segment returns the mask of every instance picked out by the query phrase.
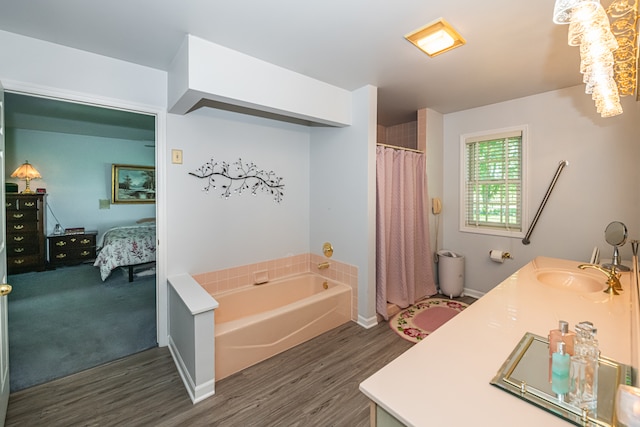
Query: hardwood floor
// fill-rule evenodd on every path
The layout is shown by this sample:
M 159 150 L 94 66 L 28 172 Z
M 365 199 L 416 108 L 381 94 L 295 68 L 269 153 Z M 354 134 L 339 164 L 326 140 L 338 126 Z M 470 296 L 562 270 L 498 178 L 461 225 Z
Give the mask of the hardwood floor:
M 272 358 L 218 382 L 215 395 L 195 405 L 191 403 L 167 348 L 155 348 L 87 371 L 11 394 L 6 422 L 7 426 L 229 426 L 369 426 L 369 400 L 357 389 L 361 382 L 413 345 L 392 332 L 386 321 L 368 330 L 350 322 Z M 470 304 L 474 299 L 460 298 Z
M 199 426 L 368 426 L 368 400 L 358 389 L 359 383 L 413 345 L 393 333 L 385 322 L 367 331 L 354 323 L 348 323 L 310 341 L 218 382 L 214 396 L 193 406 L 190 401 L 167 348 L 156 348 L 55 381 L 18 392 L 10 396 L 6 426 L 76 426 L 139 426 L 143 425 L 166 426 L 188 425 Z

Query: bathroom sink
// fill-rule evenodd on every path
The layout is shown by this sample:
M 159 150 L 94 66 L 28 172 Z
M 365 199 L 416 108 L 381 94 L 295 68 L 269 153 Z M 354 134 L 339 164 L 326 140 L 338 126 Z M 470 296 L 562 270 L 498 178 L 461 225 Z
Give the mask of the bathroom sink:
M 536 276 L 537 280 L 545 285 L 569 291 L 580 293 L 587 293 L 603 291 L 607 288 L 606 283 L 606 278 L 603 274 L 602 278 L 595 278 L 588 274 L 580 271 L 562 270 L 554 270 L 552 271 L 546 271 L 538 272 Z

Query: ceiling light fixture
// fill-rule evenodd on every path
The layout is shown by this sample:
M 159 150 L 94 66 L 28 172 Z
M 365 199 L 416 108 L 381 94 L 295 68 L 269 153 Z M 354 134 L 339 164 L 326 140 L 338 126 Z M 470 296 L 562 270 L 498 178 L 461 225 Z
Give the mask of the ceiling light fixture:
M 431 57 L 435 56 L 465 44 L 466 40 L 443 18 L 439 19 L 405 36 L 405 38 L 421 50 Z
M 585 92 L 592 95 L 598 112 L 604 117 L 611 117 L 622 113 L 620 96 L 636 94 L 637 88 L 637 73 L 638 53 L 637 44 L 638 0 L 614 0 L 606 12 L 598 0 L 556 0 L 554 8 L 553 21 L 558 24 L 569 24 L 568 45 L 580 46 L 580 71 L 583 75 L 583 80 L 586 86 Z
M 613 52 L 614 58 L 614 79 L 617 83 L 620 96 L 637 95 L 637 78 L 638 50 L 637 44 L 638 12 L 638 0 L 614 0 L 607 9 L 607 13 L 611 23 L 611 30 L 618 43 L 619 48 Z

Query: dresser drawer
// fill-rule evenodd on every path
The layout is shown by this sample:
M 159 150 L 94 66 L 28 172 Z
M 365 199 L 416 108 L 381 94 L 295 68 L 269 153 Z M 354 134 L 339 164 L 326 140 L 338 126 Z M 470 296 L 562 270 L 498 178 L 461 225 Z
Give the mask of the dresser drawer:
M 74 235 L 54 236 L 56 237 L 49 236 L 50 247 L 63 248 L 70 248 L 95 247 L 96 243 L 96 236 L 92 234 L 77 234 L 79 235 Z
M 15 233 L 19 233 L 36 232 L 40 229 L 38 222 L 34 221 L 30 222 L 22 221 L 7 221 L 6 228 L 7 234 Z
M 74 248 L 66 250 L 59 250 L 54 252 L 50 252 L 50 264 L 58 264 L 81 263 L 85 261 L 94 260 L 96 257 L 96 251 L 94 246 L 89 248 Z
M 18 211 L 7 211 L 6 218 L 7 222 L 38 222 L 38 210 L 20 210 Z
M 40 255 L 36 254 L 37 255 L 13 256 L 7 256 L 7 265 L 8 269 L 14 272 L 28 271 L 36 269 L 40 270 L 42 264 Z
M 11 248 L 11 247 L 19 245 L 39 245 L 39 237 L 37 233 L 7 233 L 7 247 Z
M 6 211 L 21 210 L 38 210 L 38 205 L 39 199 L 35 197 L 24 198 L 26 196 L 14 196 L 16 195 L 9 196 L 7 193 L 6 198 Z
M 39 243 L 31 243 L 30 244 L 28 240 L 26 243 L 13 243 L 7 244 L 7 256 L 21 256 L 34 254 L 38 254 L 40 252 Z

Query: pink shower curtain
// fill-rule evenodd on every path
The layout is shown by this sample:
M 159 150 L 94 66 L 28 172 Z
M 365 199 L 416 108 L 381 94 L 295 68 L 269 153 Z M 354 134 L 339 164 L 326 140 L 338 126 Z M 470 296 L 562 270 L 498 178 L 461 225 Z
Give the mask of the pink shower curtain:
M 434 282 L 428 222 L 428 212 L 425 154 L 378 146 L 376 152 L 377 209 L 376 243 L 377 247 L 376 268 L 376 310 L 388 321 L 387 302 L 394 303 L 403 309 L 423 298 L 436 293 L 436 286 Z

